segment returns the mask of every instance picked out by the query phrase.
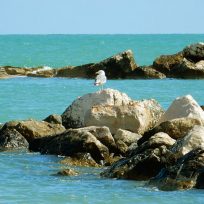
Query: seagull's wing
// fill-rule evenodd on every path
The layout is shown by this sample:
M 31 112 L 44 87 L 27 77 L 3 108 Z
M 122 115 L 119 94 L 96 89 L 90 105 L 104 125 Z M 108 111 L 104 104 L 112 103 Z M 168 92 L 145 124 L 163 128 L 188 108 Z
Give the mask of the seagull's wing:
M 106 76 L 102 75 L 97 75 L 95 81 L 95 85 L 101 85 L 105 83 L 106 83 Z

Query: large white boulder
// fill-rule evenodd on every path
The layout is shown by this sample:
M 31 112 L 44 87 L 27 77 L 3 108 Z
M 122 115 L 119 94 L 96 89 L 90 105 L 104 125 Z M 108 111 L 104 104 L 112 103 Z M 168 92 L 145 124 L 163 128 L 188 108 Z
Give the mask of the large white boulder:
M 196 126 L 187 133 L 185 137 L 180 140 L 176 140 L 178 141 L 172 146 L 172 150 L 175 154 L 177 158 L 183 156 L 192 150 L 199 148 L 199 147 L 204 148 L 204 127 L 196 125 Z
M 93 93 L 90 93 L 83 96 L 75 100 L 65 111 L 62 115 L 62 119 L 63 125 L 67 128 L 73 128 L 84 127 L 85 125 L 84 118 L 88 111 L 95 105 L 106 105 L 117 106 L 126 105 L 132 100 L 124 93 L 122 93 L 117 90 L 110 89 L 107 89 Z
M 185 96 L 176 98 L 172 103 L 165 113 L 160 119 L 158 123 L 159 124 L 165 121 L 174 120 L 172 119 L 181 118 L 196 118 L 200 120 L 200 121 L 204 121 L 204 112 L 197 102 L 194 99 L 191 95 L 187 95 Z
M 135 133 L 142 134 L 155 126 L 163 113 L 163 110 L 156 100 L 150 99 L 152 100 L 132 101 L 128 104 L 120 105 L 97 105 L 92 107 L 87 113 L 84 120 L 85 126 L 108 126 L 112 134 L 116 133 L 118 129 L 128 130 Z

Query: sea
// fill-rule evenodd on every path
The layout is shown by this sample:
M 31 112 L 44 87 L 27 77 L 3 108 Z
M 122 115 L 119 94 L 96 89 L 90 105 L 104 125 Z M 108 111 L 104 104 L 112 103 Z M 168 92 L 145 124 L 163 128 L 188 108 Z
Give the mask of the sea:
M 7 204 L 46 203 L 61 203 L 76 204 L 80 203 L 89 204 L 95 203 L 120 204 L 124 203 L 155 204 L 165 204 L 170 203 L 179 204 L 183 203 L 188 204 L 203 203 L 203 196 L 204 190 L 195 190 L 163 192 L 156 188 L 148 187 L 147 182 L 101 178 L 99 174 L 104 168 L 94 168 L 67 166 L 60 164 L 62 157 L 51 155 L 42 155 L 38 153 L 20 151 L 10 151 L 8 152 L 0 152 L 0 203 Z M 147 35 L 140 35 L 0 35 L 0 66 L 6 66 L 31 67 L 44 66 L 52 68 L 57 68 L 69 65 L 79 65 L 99 61 L 118 53 L 129 49 L 133 50 L 137 65 L 150 65 L 156 57 L 161 55 L 172 54 L 179 52 L 187 45 L 198 42 L 204 42 L 204 35 L 191 34 Z M 0 80 L 0 123 L 4 123 L 8 121 L 30 119 L 42 120 L 52 113 L 61 114 L 77 97 L 99 90 L 93 84 L 93 80 L 73 78 L 40 78 L 18 77 L 8 79 Z M 161 105 L 166 110 L 175 98 L 189 94 L 201 105 L 204 105 L 204 80 L 157 79 L 153 80 L 119 80 L 108 80 L 104 88 L 116 89 L 125 93 L 135 100 L 150 99 L 154 97 Z M 72 168 L 80 172 L 79 176 L 67 177 L 61 177 L 55 175 L 58 171 L 65 168 Z

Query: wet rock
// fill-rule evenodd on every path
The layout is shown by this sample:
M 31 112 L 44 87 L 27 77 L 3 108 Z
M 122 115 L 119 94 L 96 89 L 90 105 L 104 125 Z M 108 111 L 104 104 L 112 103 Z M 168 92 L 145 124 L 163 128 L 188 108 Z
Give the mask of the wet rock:
M 62 119 L 63 125 L 67 128 L 77 128 L 86 126 L 84 120 L 85 116 L 90 109 L 95 105 L 101 104 L 106 105 L 104 104 L 111 105 L 123 105 L 127 104 L 132 100 L 124 93 L 122 93 L 116 90 L 110 89 L 107 89 L 93 93 L 87 94 L 77 99 L 66 109 L 62 115 Z
M 203 126 L 203 121 L 200 120 L 196 118 L 191 118 L 185 117 L 187 118 L 178 118 L 171 120 L 163 122 L 154 128 L 144 134 L 142 138 L 139 139 L 138 144 L 139 145 L 146 141 L 153 135 L 159 132 L 164 132 L 168 134 L 171 138 L 176 139 L 176 140 L 184 137 L 188 132 L 190 130 L 196 125 L 200 125 Z
M 27 120 L 23 121 L 11 121 L 5 124 L 3 128 L 1 129 L 6 129 L 6 128 L 14 130 L 12 129 L 14 129 L 18 131 L 21 135 L 23 135 L 29 143 L 30 146 L 28 147 L 32 150 L 38 150 L 38 144 L 35 142 L 33 141 L 36 140 L 38 138 L 54 136 L 61 133 L 65 131 L 65 129 L 62 125 L 58 124 L 53 124 L 42 121 L 30 120 Z
M 109 79 L 114 78 L 127 78 L 125 77 L 134 70 L 137 66 L 134 59 L 133 53 L 130 49 L 121 53 L 115 55 L 100 62 L 96 63 L 92 63 L 73 67 L 67 67 L 56 70 L 57 71 L 55 76 L 58 77 L 72 77 L 91 78 L 95 78 L 95 73 L 100 70 L 104 70 L 106 73 L 106 75 Z
M 43 120 L 45 121 L 52 124 L 62 124 L 62 119 L 61 115 L 53 114 L 51 115 L 50 115 L 46 118 Z
M 152 100 L 133 101 L 128 104 L 120 105 L 96 105 L 91 108 L 86 114 L 84 120 L 85 126 L 92 126 L 90 125 L 99 126 L 108 126 L 112 134 L 115 134 L 118 129 L 123 129 L 128 130 L 135 133 L 142 134 L 155 126 L 163 113 L 163 109 L 155 100 L 151 99 Z
M 29 145 L 27 141 L 19 132 L 14 129 L 13 130 L 8 128 L 5 128 L 0 130 L 0 150 L 6 150 L 23 149 L 28 149 Z
M 165 121 L 167 121 L 178 118 L 183 118 L 187 117 L 190 118 L 196 118 L 202 121 L 204 120 L 204 113 L 200 106 L 198 104 L 193 98 L 191 95 L 187 95 L 185 96 L 176 98 L 172 103 L 165 113 L 160 119 L 158 123 L 159 124 Z
M 204 148 L 204 127 L 202 126 L 198 126 L 196 125 L 187 133 L 185 137 L 180 140 L 177 141 L 172 147 L 172 152 L 174 152 L 175 156 L 178 158 L 185 155 L 186 154 L 192 150 L 199 148 L 199 147 Z
M 175 67 L 172 71 L 172 75 L 174 75 L 174 77 L 188 79 L 195 79 L 204 78 L 204 62 L 203 60 L 196 63 L 194 63 L 184 58 L 182 62 Z
M 183 54 L 185 58 L 186 56 L 186 58 L 195 62 L 197 62 L 201 60 L 204 60 L 204 43 L 200 42 L 198 43 L 192 44 L 188 46 L 183 49 Z
M 115 141 L 118 149 L 120 153 L 125 154 L 128 150 L 129 146 L 133 143 L 137 143 L 137 142 L 142 136 L 138 134 L 134 133 L 131 132 L 126 130 L 120 129 L 119 128 L 114 136 Z
M 158 133 L 159 135 L 154 136 L 148 141 L 131 152 L 127 158 L 124 158 L 115 163 L 109 168 L 103 172 L 102 173 L 101 175 L 106 177 L 113 178 L 133 179 L 138 180 L 146 180 L 157 175 L 160 170 L 166 165 L 166 158 L 170 151 L 166 148 L 172 145 L 174 141 L 167 134 L 163 133 Z
M 46 70 L 42 68 L 43 69 L 41 69 L 28 73 L 27 76 L 32 77 L 38 77 L 47 78 L 54 77 L 56 74 L 56 69 L 46 69 Z
M 156 186 L 157 187 L 161 190 L 167 190 L 165 191 L 176 190 L 183 190 L 190 189 L 197 186 L 198 187 L 202 187 L 203 183 L 202 182 L 202 176 L 204 164 L 204 152 L 203 148 L 198 148 L 191 151 L 177 160 L 174 164 L 168 166 L 161 170 L 159 174 L 154 178 L 150 181 L 150 185 Z
M 56 72 L 55 77 L 61 77 L 76 78 L 76 77 L 83 78 L 88 78 L 87 73 L 87 69 L 89 69 L 93 64 L 92 62 L 91 64 L 87 64 L 79 66 L 73 67 L 74 66 L 70 66 L 62 68 L 56 69 Z
M 7 73 L 3 67 L 0 67 L 0 79 L 4 79 L 11 78 L 11 76 L 7 74 Z
M 183 54 L 181 53 L 183 52 L 171 55 L 163 55 L 155 59 L 153 63 L 153 68 L 160 72 L 164 74 L 168 77 L 170 77 L 175 74 L 172 71 L 175 67 L 182 63 L 183 59 Z
M 75 154 L 71 157 L 66 157 L 62 160 L 59 162 L 62 164 L 74 166 L 91 167 L 100 167 L 100 165 L 94 160 L 90 154 L 91 153 L 77 153 Z
M 5 66 L 4 68 L 7 74 L 10 75 L 25 76 L 29 73 L 30 73 L 40 68 L 27 68 L 19 67 Z
M 78 172 L 74 170 L 69 168 L 70 169 L 65 169 L 58 172 L 57 175 L 60 176 L 77 176 L 79 173 Z
M 72 156 L 76 154 L 77 153 L 90 153 L 94 160 L 98 163 L 102 160 L 103 160 L 109 156 L 109 152 L 108 148 L 104 145 L 91 133 L 87 131 L 83 131 L 76 129 L 70 129 L 68 130 L 67 130 L 61 134 L 57 135 L 54 137 L 42 138 L 37 141 L 38 144 L 40 144 L 40 149 L 41 153 L 52 154 L 68 156 Z
M 129 74 L 128 78 L 135 79 L 161 79 L 166 78 L 166 75 L 163 73 L 162 73 L 150 66 L 148 67 L 138 67 L 133 71 Z
M 126 78 L 128 75 L 130 73 L 137 68 L 137 65 L 134 59 L 133 52 L 130 50 L 126 50 L 128 51 L 125 51 L 116 55 L 106 59 L 98 63 L 94 64 L 87 69 L 87 73 L 88 77 L 95 77 L 95 72 L 99 71 L 100 70 L 104 70 L 106 74 L 106 75 L 109 79 L 111 78 L 115 79 L 116 78 Z

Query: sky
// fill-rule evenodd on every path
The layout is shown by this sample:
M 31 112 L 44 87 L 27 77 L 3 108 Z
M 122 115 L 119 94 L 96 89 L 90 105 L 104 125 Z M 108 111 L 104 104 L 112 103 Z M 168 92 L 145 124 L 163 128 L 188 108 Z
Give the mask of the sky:
M 204 20 L 204 0 L 0 0 L 0 34 L 151 34 L 160 33 L 164 34 L 169 33 L 204 33 L 203 18 Z

